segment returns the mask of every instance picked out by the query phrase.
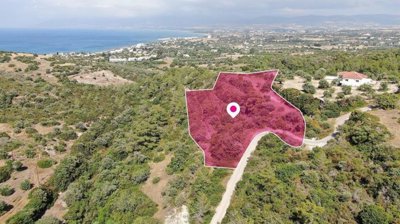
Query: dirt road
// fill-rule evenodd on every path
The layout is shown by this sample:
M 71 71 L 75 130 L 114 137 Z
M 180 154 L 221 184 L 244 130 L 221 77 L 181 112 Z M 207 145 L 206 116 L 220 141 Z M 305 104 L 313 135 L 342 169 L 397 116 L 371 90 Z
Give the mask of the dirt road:
M 264 136 L 270 132 L 265 132 L 255 136 L 251 142 L 243 155 L 241 159 L 230 178 L 227 184 L 227 188 L 220 203 L 216 209 L 216 212 L 212 219 L 210 223 L 213 224 L 221 223 L 222 219 L 223 219 L 230 204 L 231 199 L 235 190 L 237 183 L 241 180 L 246 166 L 249 158 L 251 154 L 256 148 L 258 144 L 258 141 Z
M 312 149 L 315 147 L 321 147 L 325 146 L 328 142 L 328 141 L 332 139 L 337 135 L 338 131 L 338 127 L 344 124 L 349 118 L 351 114 L 352 113 L 348 113 L 338 117 L 335 121 L 333 133 L 330 135 L 321 139 L 304 139 L 304 144 L 308 149 Z M 357 110 L 364 112 L 371 110 L 371 108 L 367 107 L 362 107 L 364 108 L 360 108 Z

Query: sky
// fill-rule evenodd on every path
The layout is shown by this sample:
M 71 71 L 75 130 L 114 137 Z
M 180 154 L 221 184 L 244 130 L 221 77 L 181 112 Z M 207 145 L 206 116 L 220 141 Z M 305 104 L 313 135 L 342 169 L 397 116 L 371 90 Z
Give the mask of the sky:
M 379 14 L 400 15 L 400 0 L 1 0 L 0 15 L 0 28 L 42 28 L 51 27 L 85 28 L 89 27 L 96 28 L 103 27 L 116 28 L 164 25 L 168 24 L 185 24 L 198 25 L 229 22 L 268 16 L 283 16 L 288 17 L 314 15 L 360 15 Z

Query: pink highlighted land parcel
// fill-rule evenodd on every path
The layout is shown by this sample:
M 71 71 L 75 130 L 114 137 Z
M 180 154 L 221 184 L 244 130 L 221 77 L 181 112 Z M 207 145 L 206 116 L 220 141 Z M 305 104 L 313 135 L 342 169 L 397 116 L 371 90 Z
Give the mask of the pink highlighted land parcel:
M 189 122 L 189 132 L 193 139 L 204 152 L 205 165 L 210 166 L 233 168 L 236 167 L 249 144 L 256 135 L 263 132 L 270 132 L 276 135 L 289 145 L 296 147 L 301 146 L 303 142 L 305 130 L 305 122 L 302 114 L 299 110 L 276 93 L 272 88 L 272 84 L 278 72 L 274 70 L 247 74 L 237 73 L 220 73 L 215 84 L 213 89 L 201 90 L 186 90 L 186 99 Z M 233 116 L 236 111 L 237 115 Z M 230 105 L 237 105 L 233 107 Z

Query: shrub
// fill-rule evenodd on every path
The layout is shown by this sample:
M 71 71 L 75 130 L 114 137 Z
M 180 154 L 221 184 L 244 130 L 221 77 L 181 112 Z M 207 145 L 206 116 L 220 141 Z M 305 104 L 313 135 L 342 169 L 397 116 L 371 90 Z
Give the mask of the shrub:
M 34 149 L 30 148 L 29 148 L 25 150 L 25 156 L 28 158 L 34 158 L 36 155 L 36 151 Z
M 19 171 L 21 171 L 23 169 L 23 165 L 21 161 L 14 161 L 12 165 L 14 170 Z
M 5 132 L 0 132 L 0 138 L 5 138 L 10 139 L 10 136 Z
M 15 191 L 13 188 L 8 185 L 6 185 L 0 188 L 0 195 L 4 196 L 8 196 L 12 195 Z
M 377 117 L 366 113 L 356 111 L 351 113 L 349 120 L 345 124 L 344 129 L 344 133 L 347 137 L 348 141 L 354 145 L 378 145 L 386 141 L 390 135 L 390 134 L 386 127 L 378 122 L 379 120 Z
M 390 222 L 388 214 L 385 211 L 382 207 L 375 205 L 368 205 L 360 212 L 358 217 L 361 224 L 387 224 Z
M 3 160 L 10 158 L 9 157 L 8 153 L 4 150 L 2 148 L 0 151 L 0 159 L 4 159 Z
M 348 95 L 351 94 L 351 88 L 352 90 L 351 86 L 342 86 L 342 91 L 344 95 Z
M 346 95 L 342 92 L 338 93 L 336 98 L 339 99 L 343 99 L 345 96 Z
M 328 81 L 324 79 L 322 79 L 319 81 L 319 85 L 318 88 L 325 89 L 330 87 L 330 85 Z
M 73 140 L 77 138 L 78 137 L 74 130 L 70 129 L 63 129 L 59 136 L 60 138 L 61 139 L 65 141 Z
M 326 76 L 327 70 L 325 68 L 321 68 L 317 70 L 314 75 L 314 79 L 322 79 Z
M 386 93 L 382 93 L 384 94 L 378 95 L 375 98 L 376 103 L 378 107 L 385 110 L 390 109 L 395 109 L 398 100 L 396 96 L 392 94 Z
M 152 183 L 155 184 L 156 184 L 160 181 L 160 177 L 156 177 L 152 179 Z
M 341 111 L 340 112 L 340 108 L 337 103 L 329 102 L 327 102 L 324 107 L 322 112 L 323 114 L 324 115 L 329 118 L 334 118 L 339 116 Z
M 358 87 L 358 91 L 359 90 L 363 92 L 369 93 L 373 93 L 374 91 L 371 85 L 367 84 L 362 84 L 362 85 Z
M 82 165 L 83 161 L 80 159 L 74 156 L 70 156 L 60 162 L 60 163 L 57 167 L 54 174 L 53 175 L 51 181 L 53 185 L 58 189 L 56 190 L 64 191 L 73 180 L 78 177 L 81 171 L 80 166 Z
M 388 83 L 386 82 L 382 82 L 381 81 L 379 90 L 382 91 L 387 91 L 388 89 Z
M 39 69 L 39 67 L 37 63 L 32 63 L 31 65 L 30 63 L 24 71 L 26 72 L 35 71 Z
M 9 179 L 10 179 L 12 171 L 12 167 L 11 167 L 7 165 L 6 166 L 0 167 L 0 183 L 7 181 Z
M 61 223 L 63 222 L 58 219 L 54 217 L 50 216 L 47 216 L 43 217 L 36 222 L 35 224 L 63 224 Z
M 165 159 L 165 155 L 163 154 L 159 154 L 161 155 L 156 155 L 158 156 L 154 157 L 153 162 L 156 163 L 163 161 Z
M 42 159 L 37 162 L 38 167 L 42 168 L 42 169 L 46 168 L 50 168 L 54 163 L 51 159 Z
M 308 93 L 313 94 L 316 92 L 315 87 L 310 83 L 305 83 L 303 86 L 303 88 L 304 92 Z
M 9 62 L 11 59 L 12 58 L 7 55 L 3 55 L 1 56 L 0 57 L 0 63 L 2 63 Z
M 324 90 L 323 95 L 324 98 L 328 98 L 332 97 L 333 94 L 335 90 L 332 88 L 328 88 L 330 89 Z
M 9 205 L 3 201 L 0 201 L 0 216 L 11 209 L 12 207 L 13 206 Z
M 7 224 L 33 223 L 40 218 L 51 204 L 53 202 L 54 196 L 53 198 L 53 194 L 50 190 L 43 188 L 36 188 L 29 193 L 29 201 L 27 205 L 21 210 L 8 220 L 7 219 Z
M 32 187 L 32 185 L 29 180 L 25 180 L 23 181 L 22 181 L 20 185 L 20 189 L 26 191 L 31 189 Z
M 66 144 L 62 142 L 59 143 L 59 144 L 54 147 L 55 151 L 60 152 L 65 152 L 66 150 Z

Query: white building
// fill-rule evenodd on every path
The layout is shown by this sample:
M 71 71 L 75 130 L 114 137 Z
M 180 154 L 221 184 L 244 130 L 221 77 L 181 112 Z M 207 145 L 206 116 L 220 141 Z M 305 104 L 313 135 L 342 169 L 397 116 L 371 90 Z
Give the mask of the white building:
M 127 62 L 127 59 L 125 58 L 114 58 L 110 57 L 109 60 L 109 62 L 115 62 L 113 63 L 120 62 Z
M 339 72 L 338 75 L 340 78 L 340 84 L 346 86 L 352 86 L 356 87 L 365 84 L 372 84 L 372 79 L 370 79 L 364 74 L 352 71 L 353 72 Z

